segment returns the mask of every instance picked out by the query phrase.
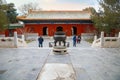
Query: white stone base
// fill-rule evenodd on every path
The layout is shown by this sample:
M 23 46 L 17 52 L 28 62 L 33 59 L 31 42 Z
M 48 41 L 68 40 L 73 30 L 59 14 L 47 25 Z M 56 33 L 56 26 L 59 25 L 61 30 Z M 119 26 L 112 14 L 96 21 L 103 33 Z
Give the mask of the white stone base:
M 53 63 L 48 63 L 50 64 L 45 64 L 45 65 L 42 70 L 40 74 L 39 75 L 37 80 L 76 80 L 75 72 L 74 71 L 72 65 L 68 64 Z
M 67 54 L 67 48 L 64 46 L 54 46 L 53 49 L 53 53 L 56 54 L 60 55 Z

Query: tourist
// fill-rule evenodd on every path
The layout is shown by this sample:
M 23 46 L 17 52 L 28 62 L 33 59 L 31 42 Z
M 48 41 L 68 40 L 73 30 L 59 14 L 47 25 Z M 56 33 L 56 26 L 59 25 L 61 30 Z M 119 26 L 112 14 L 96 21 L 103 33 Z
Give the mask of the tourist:
M 78 35 L 77 39 L 77 43 L 80 43 L 81 41 L 81 35 Z
M 38 39 L 39 43 L 39 47 L 43 47 L 43 42 L 44 40 L 41 35 Z
M 73 47 L 76 47 L 76 36 L 74 34 L 73 39 Z

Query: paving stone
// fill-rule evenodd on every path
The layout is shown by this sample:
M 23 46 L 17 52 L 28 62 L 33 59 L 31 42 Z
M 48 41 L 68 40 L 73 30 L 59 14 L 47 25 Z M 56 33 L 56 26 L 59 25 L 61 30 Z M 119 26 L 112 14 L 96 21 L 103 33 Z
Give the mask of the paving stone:
M 74 71 L 72 65 L 68 64 L 56 63 L 49 63 L 45 64 L 45 65 L 42 69 L 41 73 L 39 75 L 37 80 L 76 80 L 75 72 Z

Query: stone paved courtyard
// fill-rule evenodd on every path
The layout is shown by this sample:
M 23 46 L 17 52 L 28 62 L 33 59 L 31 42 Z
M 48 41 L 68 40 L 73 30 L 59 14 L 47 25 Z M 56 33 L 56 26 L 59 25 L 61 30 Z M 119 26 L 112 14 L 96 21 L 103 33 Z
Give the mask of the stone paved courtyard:
M 53 49 L 48 47 L 48 42 L 52 40 L 49 39 L 45 39 L 44 46 L 43 48 L 38 48 L 37 45 L 38 47 L 37 41 L 33 41 L 32 43 L 29 43 L 27 47 L 21 48 L 5 48 L 1 48 L 0 51 L 0 80 L 36 80 L 38 75 L 40 72 L 43 66 L 47 63 L 63 63 L 72 64 L 75 71 L 76 72 L 77 80 L 120 80 L 120 48 L 92 48 L 90 44 L 84 41 L 83 41 L 79 44 L 77 44 L 77 47 L 72 47 L 72 42 L 71 40 L 67 40 L 70 42 L 70 46 L 68 49 L 69 54 L 65 55 L 53 55 L 51 52 L 52 50 Z

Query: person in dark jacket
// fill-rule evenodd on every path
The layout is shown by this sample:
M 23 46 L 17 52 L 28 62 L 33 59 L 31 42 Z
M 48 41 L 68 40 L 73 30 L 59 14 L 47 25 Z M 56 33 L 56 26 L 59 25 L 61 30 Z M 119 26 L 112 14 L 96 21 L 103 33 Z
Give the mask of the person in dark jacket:
M 43 42 L 44 40 L 41 35 L 38 39 L 39 43 L 39 47 L 43 47 Z
M 74 34 L 73 39 L 73 47 L 76 47 L 76 36 Z
M 77 43 L 80 43 L 81 41 L 81 35 L 78 35 L 77 39 Z

